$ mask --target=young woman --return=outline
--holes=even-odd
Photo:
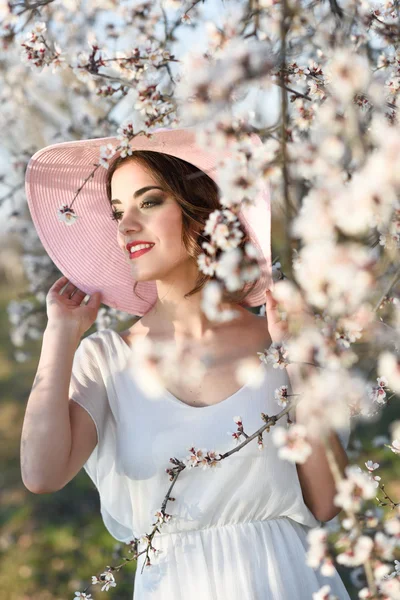
[[[165,470],[172,468],[170,457],[185,460],[191,447],[223,453],[233,449],[238,415],[248,436],[262,426],[261,412],[272,416],[281,410],[274,397],[275,389],[290,384],[286,370],[259,361],[258,355],[271,347],[273,324],[264,316],[255,315],[246,308],[263,304],[270,279],[269,208],[265,195],[258,198],[256,207],[241,215],[239,248],[252,241],[260,251],[260,277],[256,283],[223,297],[222,309],[235,311],[235,317],[226,323],[208,319],[202,310],[201,292],[209,277],[200,271],[197,260],[209,238],[203,229],[210,213],[219,209],[219,189],[210,174],[218,159],[195,145],[193,130],[158,131],[154,140],[134,141],[133,154],[116,157],[107,170],[87,179],[102,140],[61,143],[40,151],[32,158],[27,171],[27,194],[32,217],[46,250],[65,275],[52,286],[47,297],[48,319],[38,369],[27,407],[22,436],[21,467],[24,484],[35,494],[60,490],[84,467],[99,491],[103,521],[114,539],[128,543],[151,532],[171,482]],[[310,600],[326,583],[339,600],[350,598],[336,570],[328,578],[306,565],[307,531],[338,513],[333,504],[334,489],[321,449],[316,445],[308,467],[281,460],[269,434],[264,433],[264,449],[260,451],[256,439],[218,464],[218,468],[185,468],[177,479],[166,512],[172,516],[154,537],[151,544],[160,551],[142,571],[145,553],[139,556],[135,582],[134,600],[221,600]],[[144,382],[139,349],[146,340],[169,348],[170,370],[161,372],[161,361],[154,370],[164,383],[161,394],[154,394],[153,381]],[[100,302],[142,317],[123,333],[107,328],[80,339],[96,320]],[[86,175],[86,182],[77,211],[68,203]],[[243,360],[256,366],[244,382],[236,377]],[[191,357],[206,366],[199,380],[190,372]],[[141,244],[139,251],[131,253],[130,244]],[[93,294],[86,305],[82,302],[87,294]],[[147,546],[142,538],[138,552]],[[288,427],[285,417],[278,425]]]

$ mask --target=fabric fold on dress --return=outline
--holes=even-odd
[[[117,428],[113,409],[109,401],[109,395],[105,383],[107,374],[104,362],[104,344],[102,336],[97,332],[82,339],[75,353],[69,390],[69,398],[78,404],[86,410],[94,422],[97,430],[98,443],[84,466],[84,468],[99,492],[101,514],[105,525],[110,534],[120,542],[129,542],[132,538],[132,508],[128,483],[124,474],[118,472],[116,468],[116,442]]]

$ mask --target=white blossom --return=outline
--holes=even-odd
[[[379,556],[382,560],[389,561],[393,560],[394,556],[394,552],[398,544],[396,539],[387,535],[380,531],[376,532],[374,537],[375,549]]]
[[[325,73],[326,81],[331,88],[333,94],[346,102],[351,101],[356,92],[360,92],[366,89],[371,77],[371,73],[367,58],[363,55],[359,54],[355,54],[348,48],[340,48],[334,50],[326,68]]]
[[[187,468],[201,467],[203,470],[222,466],[221,463],[216,452],[214,451],[208,451],[205,449],[200,449],[196,450],[193,446],[188,450],[190,450],[190,454],[185,457],[182,461]]]
[[[396,537],[399,541],[400,537],[400,513],[396,516],[391,518],[386,519],[384,523],[384,529],[388,535]]]
[[[331,315],[339,316],[350,311],[354,312],[367,297],[373,285],[374,279],[371,270],[372,255],[370,251],[360,244],[350,243],[337,245],[330,240],[319,240],[303,246],[293,266],[295,270],[297,280],[302,282],[302,286],[307,296],[307,300],[318,308],[327,310]],[[329,270],[325,267],[329,263]]]
[[[378,360],[378,368],[379,372],[383,374],[391,389],[397,393],[400,393],[400,362],[399,358],[392,353],[388,351],[384,351],[379,355]]]
[[[312,593],[312,600],[338,600],[338,599],[337,595],[331,594],[331,588],[329,585],[325,585],[317,592]]]
[[[288,387],[287,385],[283,385],[276,389],[274,394],[275,398],[275,399],[280,406],[285,407],[286,407],[289,402],[288,393]]]
[[[346,551],[338,554],[337,558],[337,562],[344,565],[349,567],[364,564],[368,560],[372,550],[374,543],[372,539],[367,536],[363,535],[358,538],[353,547]]]
[[[380,588],[383,593],[387,595],[390,600],[400,600],[400,581],[399,576],[397,573],[394,577],[380,583]]]
[[[263,352],[257,352],[260,359],[267,364],[272,364],[273,368],[283,369],[289,364],[288,353],[284,342],[274,342]]]
[[[69,226],[74,224],[78,218],[78,215],[76,215],[74,209],[71,208],[67,206],[60,206],[57,211],[57,214],[58,220],[64,223]]]
[[[103,584],[102,588],[101,586],[101,591],[108,591],[110,587],[116,587],[117,583],[116,585],[115,579],[113,575],[110,571],[106,571],[102,573],[101,573],[99,578],[96,576],[92,576],[92,585],[99,584]]]
[[[334,504],[341,507],[346,510],[353,510],[357,512],[361,509],[363,501],[375,497],[375,486],[369,475],[365,473],[356,465],[348,465],[345,470],[346,475],[337,485],[337,493],[334,498]]]
[[[298,423],[291,425],[288,429],[276,425],[272,432],[272,439],[275,445],[279,448],[278,452],[278,456],[283,459],[298,463],[304,463],[310,455],[312,451],[312,449],[306,438],[306,427]]]
[[[378,463],[374,463],[374,462],[370,460],[364,463],[369,471],[373,471],[380,467]]]
[[[391,444],[391,445],[384,444],[386,445],[396,454],[400,454],[400,439],[396,440],[393,440]]]
[[[358,407],[363,404],[366,395],[365,388],[365,382],[359,377],[351,374],[346,370],[323,370],[312,373],[307,380],[307,387],[301,401],[301,409],[307,416],[306,428],[309,435],[315,439],[328,434],[332,429],[347,432],[350,426],[350,406]]]
[[[99,162],[104,168],[108,169],[110,164],[109,162],[112,157],[116,154],[116,150],[114,146],[110,143],[107,144],[100,147],[100,155]]]
[[[328,554],[327,541],[327,533],[326,529],[320,528],[314,528],[309,531],[307,535],[308,547],[306,558],[306,564],[314,569],[320,568],[321,574],[325,576],[333,576],[335,573],[335,568],[332,559]]]

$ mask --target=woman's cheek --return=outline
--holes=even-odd
[[[157,224],[157,234],[161,242],[166,244],[171,249],[175,247],[179,249],[181,245],[182,231],[182,219],[181,212],[177,213],[174,211],[167,211],[161,215]]]

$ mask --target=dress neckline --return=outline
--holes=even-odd
[[[232,394],[226,398],[216,403],[208,405],[198,406],[194,406],[187,403],[179,399],[174,395],[166,388],[164,387],[164,392],[168,398],[182,406],[187,408],[196,410],[203,409],[210,409],[214,408],[219,405],[229,402],[244,391],[258,388],[251,387],[251,383],[255,380],[261,368],[264,367],[265,362],[264,364],[261,360],[259,365],[255,368],[248,380],[242,387]]]
[[[212,409],[233,399],[238,396],[244,391],[253,389],[254,390],[258,388],[251,385],[256,379],[261,369],[267,367],[266,363],[260,359],[260,364],[252,372],[246,383],[235,392],[226,398],[216,403],[210,405],[196,406],[191,405],[179,399],[174,395],[164,386],[163,389],[166,398],[183,407],[189,409],[197,410]],[[118,332],[110,328],[108,329],[104,329],[101,331],[111,331],[116,336],[117,336],[124,347],[131,352],[132,350],[131,346],[124,340]],[[268,351],[272,346],[274,342],[272,340],[271,343],[268,347],[264,349],[264,352]]]

